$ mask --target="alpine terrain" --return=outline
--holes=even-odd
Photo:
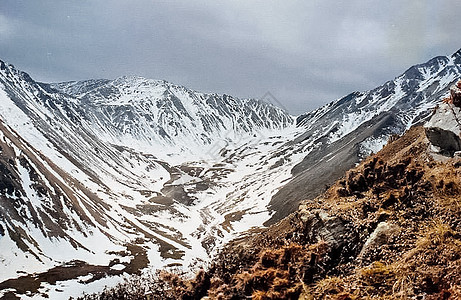
[[[135,77],[46,84],[34,81],[29,75],[0,60],[0,296],[30,298],[49,297],[53,299],[79,296],[84,291],[101,291],[105,285],[114,285],[129,274],[146,274],[153,270],[177,268],[193,273],[201,267],[210,266],[213,272],[226,273],[209,264],[213,258],[225,255],[220,249],[228,242],[256,228],[287,223],[304,199],[314,199],[332,185],[328,193],[345,197],[361,197],[363,186],[349,188],[349,181],[344,183],[344,192],[335,182],[350,169],[383,147],[389,139],[429,120],[436,105],[450,94],[449,89],[461,76],[461,50],[448,57],[438,57],[409,69],[401,75],[370,91],[352,93],[314,111],[298,116],[292,116],[274,105],[255,99],[240,99],[227,95],[200,93],[168,82]],[[314,209],[326,209],[337,204],[319,200]],[[365,240],[353,236],[358,245]]]

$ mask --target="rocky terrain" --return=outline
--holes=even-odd
[[[451,97],[440,104],[424,127],[413,127],[401,137],[392,137],[382,150],[361,162],[357,167],[351,169],[324,193],[316,198],[303,201],[298,211],[267,229],[252,233],[229,244],[220,255],[220,259],[205,276],[209,297],[213,299],[241,299],[250,296],[254,299],[459,299],[461,295],[461,188],[461,157],[455,145],[459,145],[461,128],[458,96],[452,89]]]
[[[297,123],[301,126],[305,126],[305,131],[294,140],[293,144],[304,145],[305,157],[291,170],[293,177],[271,199],[270,205],[275,212],[271,219],[265,224],[272,224],[295,210],[303,199],[316,197],[319,193],[325,191],[325,186],[333,183],[349,169],[365,157],[381,148],[393,134],[401,134],[414,125],[420,125],[427,121],[433,109],[438,103],[440,99],[449,95],[449,87],[459,79],[461,72],[461,50],[448,57],[438,56],[425,63],[413,66],[397,77],[370,91],[352,93],[327,105],[316,110],[297,117]]]
[[[458,142],[460,138],[458,132],[461,125],[457,120],[461,115],[452,98],[438,107],[425,127],[419,126],[413,127],[400,137],[394,136],[381,151],[365,159],[357,166],[351,169],[325,192],[313,199],[306,199],[295,213],[268,228],[253,230],[228,244],[207,271],[200,271],[193,280],[186,280],[175,274],[162,272],[149,281],[129,282],[99,295],[88,296],[84,299],[111,299],[114,294],[123,299],[136,299],[145,297],[144,291],[155,299],[403,299],[461,299],[461,156],[446,144],[440,144],[440,135],[434,136],[434,132],[439,132],[443,138],[454,134]],[[439,121],[442,117],[445,121],[442,127]],[[125,294],[129,286],[132,293]]]

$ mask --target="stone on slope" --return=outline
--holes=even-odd
[[[321,241],[325,241],[331,249],[339,249],[344,246],[347,242],[345,239],[346,235],[346,228],[344,222],[338,217],[329,215],[325,210],[318,210],[308,211],[304,205],[300,205],[300,210],[299,210],[301,218],[305,225],[305,232],[304,232],[311,242],[314,243]]]
[[[460,122],[461,118],[461,113],[460,108],[450,103],[441,103],[436,109],[434,114],[430,120],[424,125],[427,136],[431,144],[439,148],[441,153],[447,153],[451,155],[455,152],[461,150],[461,126]]]
[[[358,256],[358,259],[361,260],[363,259],[375,249],[380,247],[388,242],[389,238],[398,231],[398,226],[388,222],[380,222],[372,233],[366,241],[361,250]]]

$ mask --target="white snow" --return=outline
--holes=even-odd
[[[86,276],[75,279],[66,281],[59,281],[54,285],[50,284],[42,283],[37,294],[31,295],[21,295],[21,299],[28,300],[35,300],[47,298],[50,299],[68,299],[72,297],[76,298],[85,294],[89,294],[102,291],[105,287],[113,287],[119,283],[123,282],[127,275],[123,276],[115,276],[105,277],[99,280],[88,283],[85,281],[90,277]],[[46,294],[46,297],[42,296]]]
[[[377,138],[371,137],[366,139],[361,143],[360,144],[360,148],[359,150],[363,158],[364,157],[365,157],[378,152],[387,144],[388,138],[387,136],[381,136]]]

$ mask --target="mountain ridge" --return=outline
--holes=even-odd
[[[267,129],[280,129],[289,126],[293,123],[293,118],[282,110],[276,107],[256,99],[245,99],[241,100],[228,95],[208,94],[191,91],[182,86],[172,84],[162,80],[152,80],[134,76],[121,77],[114,80],[94,80],[55,84],[35,83],[27,73],[18,71],[12,66],[2,62],[2,70],[18,75],[23,80],[36,86],[41,98],[45,98],[55,94],[52,90],[63,92],[70,97],[57,96],[62,102],[64,109],[71,106],[78,118],[85,119],[90,122],[90,126],[108,141],[123,144],[122,139],[131,138],[126,132],[131,130],[132,135],[137,135],[130,141],[143,140],[146,145],[144,151],[151,144],[176,145],[183,139],[198,146],[209,145],[218,140],[230,139],[235,140],[239,139],[234,133],[249,135],[255,131]],[[125,127],[126,121],[134,123],[136,118],[142,120],[141,124]],[[133,101],[138,101],[137,106],[147,106],[142,108],[135,107]],[[246,118],[234,119],[234,115]],[[134,146],[128,143],[124,146]]]
[[[258,145],[259,141],[279,142],[289,139],[292,129],[283,127],[292,121],[292,117],[269,105],[249,100],[246,109],[236,107],[242,121],[228,119],[228,124],[234,124],[246,133],[242,138],[236,131],[232,136],[234,126],[220,128],[220,135],[212,136],[215,141],[223,143],[210,153],[201,139],[195,149],[206,161],[195,154],[194,161],[188,161],[186,155],[174,147],[165,147],[161,144],[139,150],[127,141],[116,144],[121,138],[103,139],[97,130],[100,124],[94,123],[80,104],[81,100],[55,90],[49,85],[35,82],[29,75],[2,62],[0,69],[0,117],[5,126],[1,127],[4,151],[0,155],[5,158],[1,168],[11,171],[1,178],[4,188],[1,192],[0,223],[2,227],[0,241],[2,271],[0,281],[7,282],[17,277],[27,280],[35,273],[43,274],[42,279],[56,267],[79,270],[84,262],[85,275],[96,281],[119,280],[122,273],[135,273],[147,267],[178,266],[194,268],[198,263],[209,258],[218,246],[238,233],[260,223],[269,214],[262,209],[269,196],[254,198],[257,191],[251,191],[254,182],[255,189],[270,182],[275,186],[263,192],[269,195],[289,174],[276,169],[270,171],[272,175],[255,181],[254,172],[261,174],[276,162],[276,158],[258,159],[267,154],[254,148],[269,148],[268,144]],[[239,154],[225,163],[220,153],[223,147],[233,151],[239,147]],[[76,279],[62,278],[79,289],[86,290],[85,284]],[[234,98],[211,98],[215,103],[231,103]],[[188,141],[178,138],[175,143],[189,147]],[[105,270],[106,277],[99,275],[92,270]],[[282,124],[264,130],[265,124]],[[142,264],[135,263],[138,257],[144,257]],[[35,283],[31,288],[37,294]],[[267,118],[268,122],[255,122]],[[62,249],[62,253],[56,253],[56,249]],[[120,120],[125,120],[122,112]]]
[[[313,196],[324,189],[324,185],[319,185],[307,179],[317,176],[305,163],[311,161],[310,156],[316,156],[319,151],[322,157],[328,156],[330,144],[340,141],[345,144],[348,140],[360,135],[361,128],[367,124],[380,123],[381,114],[393,114],[393,122],[384,123],[383,127],[378,128],[367,137],[361,140],[356,140],[353,145],[349,145],[349,151],[355,152],[355,158],[348,164],[341,165],[337,168],[326,161],[320,161],[317,165],[323,163],[323,169],[330,174],[334,171],[338,174],[346,171],[372,152],[376,152],[386,143],[388,138],[394,134],[401,134],[411,126],[421,124],[430,117],[432,110],[437,104],[440,99],[448,95],[450,86],[461,76],[461,49],[449,56],[442,56],[434,58],[425,63],[410,67],[400,75],[376,88],[365,92],[353,92],[318,109],[297,117],[296,123],[299,127],[303,127],[307,130],[296,138],[295,143],[306,144],[313,139],[317,140],[316,146],[307,146],[308,152],[303,160],[292,169],[294,178],[278,191],[271,200],[270,206],[275,212],[272,218],[265,225],[272,224],[294,211],[305,195]],[[335,176],[327,180],[331,183],[339,177]]]

